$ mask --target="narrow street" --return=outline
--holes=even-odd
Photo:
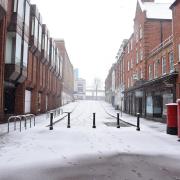
[[[109,116],[110,112],[113,116],[116,112],[110,105],[102,101],[78,101],[80,102],[70,104],[63,107],[64,112],[74,111],[71,114],[71,128],[67,129],[67,117],[63,118],[60,122],[55,124],[53,132],[48,129],[49,119],[44,118],[43,114],[37,121],[37,127],[21,132],[13,131],[0,137],[0,179],[3,180],[43,180],[129,180],[180,180],[180,144],[177,140],[177,137],[168,135],[158,130],[159,123],[151,122],[157,125],[157,130],[143,120],[141,126],[141,131],[136,131],[136,127],[128,125],[122,124],[120,129],[116,129],[116,118]],[[96,113],[96,129],[92,129],[93,113]],[[123,115],[125,120],[126,115]]]

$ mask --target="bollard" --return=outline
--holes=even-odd
[[[67,128],[71,128],[70,123],[70,112],[68,112],[68,123]]]
[[[32,124],[31,117],[32,116],[29,116],[30,118],[30,129],[32,125],[31,124]]]
[[[96,128],[96,124],[95,119],[96,113],[93,113],[93,127],[91,128]]]
[[[23,119],[20,117],[19,116],[20,122],[20,131],[21,133],[22,124],[21,120]]]
[[[34,115],[34,117],[34,128],[36,124],[35,117]]]
[[[24,125],[25,127],[25,130],[27,130],[27,120],[25,116],[23,117],[25,120],[24,124],[25,123]]]
[[[53,130],[53,113],[50,113],[50,125],[49,130]]]
[[[120,124],[119,113],[117,113],[117,128],[120,128]]]
[[[140,131],[140,113],[137,113],[137,129],[135,130]]]

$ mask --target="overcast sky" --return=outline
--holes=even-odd
[[[105,79],[111,66],[115,61],[115,57],[117,53],[121,43],[124,38],[129,38],[133,30],[133,20],[135,13],[136,4],[137,0],[50,0],[31,0],[31,2],[38,5],[38,8],[43,18],[43,23],[48,25],[50,33],[53,38],[59,38],[65,40],[66,48],[71,61],[74,67],[79,69],[80,77],[86,79],[88,85],[91,85],[95,77],[100,78],[104,82]],[[174,0],[156,0],[159,2],[171,2]]]

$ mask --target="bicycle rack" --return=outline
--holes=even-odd
[[[17,127],[17,119],[19,119],[19,128],[21,133],[22,127],[22,120],[24,120],[24,126],[26,130],[27,128],[27,119],[31,120],[30,121],[30,129],[32,126],[32,117],[34,121],[34,127],[36,123],[35,119],[35,115],[33,114],[26,114],[28,115],[24,115],[10,116],[8,119],[8,134],[10,131],[10,123],[13,118],[14,122],[13,120],[14,126],[14,131],[16,131]]]

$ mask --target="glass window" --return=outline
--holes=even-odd
[[[128,60],[128,72],[130,69],[130,62]]]
[[[45,38],[45,34],[42,34],[42,49],[45,50],[45,42],[46,42]]]
[[[39,23],[39,32],[38,37],[39,35],[38,39],[39,45],[38,43],[39,50],[41,50],[42,36],[42,27]]]
[[[136,64],[140,63],[139,62],[139,55],[137,50],[136,52]]]
[[[25,18],[25,23],[27,27],[29,27],[30,19],[30,6],[28,2],[26,0],[26,5]]]
[[[140,59],[142,62],[143,58],[143,50],[141,48],[140,53]]]
[[[24,46],[23,59],[23,66],[26,67],[27,67],[28,57],[28,44],[25,40],[24,42]]]
[[[18,0],[18,15],[22,18],[24,18],[24,0]]]
[[[143,36],[143,32],[141,24],[140,26],[139,35],[139,36],[141,40]]]
[[[12,50],[13,44],[13,37],[9,32],[7,35],[6,46],[6,50],[5,63],[9,64],[12,63],[12,59],[13,49]]]
[[[166,58],[164,57],[162,57],[162,75],[166,74]]]
[[[34,35],[35,31],[34,33],[35,29],[35,17],[32,17],[31,32],[31,35],[34,36]]]
[[[180,62],[180,43],[178,46],[179,59],[178,61]]]
[[[63,71],[62,73],[63,69],[63,58],[61,56],[60,60],[61,58],[60,63],[60,74],[62,78]]]
[[[17,0],[14,0],[14,12],[17,12]]]
[[[173,72],[174,70],[174,57],[173,52],[170,52],[169,55],[169,60],[170,68],[170,72]]]
[[[36,41],[38,38],[38,29],[39,31],[38,26],[39,24],[37,18],[35,16],[35,23],[34,27],[35,25],[34,30],[34,34]]]
[[[152,64],[150,65],[149,66],[149,80],[152,80],[153,78],[153,68]]]
[[[154,77],[157,78],[158,76],[158,64],[159,60],[157,60],[154,65]]]
[[[21,64],[21,51],[22,39],[20,35],[18,34],[16,34],[16,45],[15,58],[15,63],[19,65]]]

